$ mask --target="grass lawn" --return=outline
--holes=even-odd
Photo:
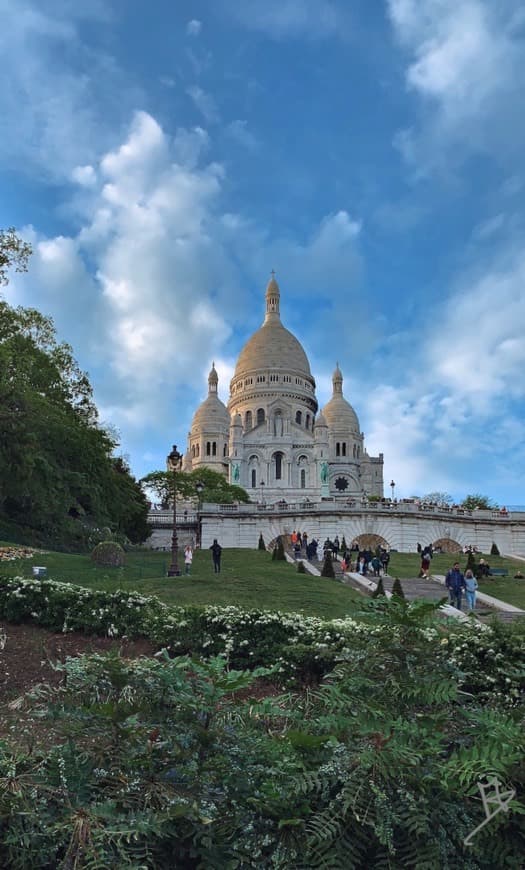
[[[485,560],[494,568],[506,568],[509,572],[508,577],[503,578],[485,579],[479,585],[480,591],[525,610],[525,580],[514,579],[514,575],[518,570],[525,574],[525,563],[507,557],[484,555]],[[397,576],[401,579],[414,578],[418,576],[421,562],[420,556],[416,553],[392,553],[389,568],[390,576]],[[431,573],[445,575],[455,561],[459,561],[462,572],[466,569],[467,556],[462,554],[443,554],[434,556],[431,563]],[[479,555],[475,558],[479,562]]]
[[[303,613],[326,618],[336,618],[345,616],[363,602],[363,596],[334,580],[297,573],[296,566],[283,562],[274,562],[268,552],[244,549],[223,549],[222,572],[214,575],[211,554],[207,551],[195,551],[191,577],[166,578],[166,571],[170,561],[170,554],[145,549],[128,553],[126,566],[121,569],[103,569],[93,566],[88,555],[74,555],[52,552],[38,555],[31,559],[0,563],[0,574],[31,576],[33,565],[46,566],[49,578],[102,590],[128,589],[157,596],[167,603],[177,605],[237,605],[248,609],[259,608]],[[180,565],[184,568],[181,554]]]

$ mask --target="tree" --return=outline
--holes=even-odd
[[[461,506],[467,510],[484,509],[486,510],[491,509],[497,509],[498,505],[493,500],[487,496],[479,494],[472,494],[466,496],[464,500],[461,502]]]
[[[372,598],[386,597],[382,577],[379,577],[375,590],[372,593]]]
[[[286,559],[283,540],[281,534],[277,539],[272,555],[272,560],[277,561],[286,561]]]
[[[499,548],[495,542],[493,542],[491,547],[490,554],[495,556],[499,556],[500,554]]]
[[[30,539],[72,548],[90,545],[87,536],[94,527],[106,526],[138,543],[148,536],[146,501],[124,462],[113,455],[118,443],[114,435],[99,425],[88,376],[80,370],[69,345],[57,341],[53,321],[34,309],[14,308],[0,301],[0,519],[7,529],[23,527]]]
[[[329,578],[335,578],[335,574],[332,559],[332,555],[331,550],[327,549],[325,550],[323,567],[321,572],[321,576]]]
[[[392,597],[405,600],[406,598],[399,578],[395,577],[392,588]]]
[[[236,502],[246,503],[250,501],[248,493],[240,486],[229,484],[224,475],[206,467],[201,467],[189,473],[180,471],[176,473],[177,492],[181,498],[198,498],[196,486],[200,481],[204,487],[200,495],[200,501],[204,503],[229,504]],[[173,498],[173,471],[154,471],[142,478],[140,482],[143,488],[152,490],[159,499],[162,504],[168,504]]]
[[[421,498],[421,502],[431,503],[435,504],[440,507],[444,507],[449,506],[453,503],[453,499],[451,495],[445,492],[434,491],[427,494]]]
[[[20,238],[13,227],[6,230],[0,230],[0,285],[6,285],[8,282],[7,269],[14,267],[17,272],[27,271],[28,259],[32,252],[31,245]]]
[[[261,550],[266,550],[266,547],[262,533],[260,533],[258,544],[258,549]]]

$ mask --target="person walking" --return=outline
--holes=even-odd
[[[460,610],[461,610],[462,593],[465,588],[465,578],[460,569],[459,563],[455,562],[453,566],[447,573],[445,581],[446,588],[448,589],[450,597],[450,604]]]
[[[221,559],[222,547],[218,543],[217,539],[214,539],[210,549],[212,552],[212,556],[214,568],[214,573],[220,573],[221,569]]]
[[[466,589],[465,594],[468,607],[471,612],[475,610],[476,598],[476,591],[478,588],[478,582],[471,569],[467,569],[464,580]]]
[[[191,574],[191,570],[193,558],[193,550],[190,544],[188,544],[184,551],[185,572],[186,576]]]

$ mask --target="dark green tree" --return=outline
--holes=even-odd
[[[466,570],[471,569],[474,573],[476,570],[476,560],[473,552],[469,550],[467,557]]]
[[[332,559],[332,555],[331,551],[327,549],[324,554],[324,561],[321,573],[321,577],[335,578],[335,574]]]
[[[392,590],[392,597],[394,598],[406,600],[406,597],[399,578],[396,577],[394,580]]]
[[[240,486],[230,484],[222,473],[203,467],[189,473],[180,471],[176,473],[178,495],[182,498],[197,498],[196,484],[200,482],[204,488],[200,496],[200,503],[231,504],[235,502],[248,503],[250,498],[247,492]],[[173,471],[153,471],[140,480],[143,489],[153,491],[162,504],[169,504],[173,499],[173,490],[174,484]]]
[[[386,597],[382,577],[379,577],[376,587],[372,594],[372,598]]]
[[[499,556],[500,552],[498,547],[495,542],[493,542],[491,547],[490,554],[495,556]]]
[[[260,533],[258,544],[258,549],[261,550],[266,550],[266,548],[264,540],[262,533]]]
[[[17,271],[27,271],[28,260],[32,252],[31,245],[20,238],[17,234],[15,229],[12,227],[5,230],[0,229],[0,285],[4,285],[8,283],[8,269],[13,268]]]
[[[498,505],[489,497],[481,494],[470,494],[465,497],[461,503],[462,507],[468,510],[483,509],[487,510],[490,509],[497,509]]]
[[[286,561],[286,558],[284,549],[284,545],[283,541],[282,536],[278,536],[272,555],[272,560],[279,561]]]
[[[28,540],[73,548],[87,545],[88,530],[96,526],[107,526],[138,542],[148,535],[146,501],[124,462],[113,455],[117,444],[114,434],[99,425],[88,376],[80,370],[68,345],[58,342],[52,320],[33,309],[13,308],[0,300],[0,520],[6,537],[13,531],[19,541],[25,534]]]

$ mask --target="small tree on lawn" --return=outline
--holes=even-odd
[[[499,556],[500,552],[498,547],[495,542],[493,542],[491,547],[490,554],[495,556]]]
[[[335,574],[332,561],[332,555],[330,550],[325,551],[323,567],[321,573],[321,577],[335,578]]]
[[[470,552],[469,550],[467,559],[466,570],[470,569],[471,570],[475,573],[476,569],[476,562],[474,554],[471,550]]]
[[[344,534],[343,535],[341,541],[341,550],[343,554],[348,550],[346,540]]]
[[[277,542],[272,555],[272,560],[283,561],[286,559],[284,550],[284,546],[282,536],[277,537]]]
[[[304,563],[301,559],[297,564],[297,573],[299,573],[303,574],[307,573]]]
[[[377,584],[376,588],[373,592],[372,594],[372,598],[385,597],[385,589],[384,589],[382,577],[380,577]]]
[[[264,540],[262,533],[260,533],[258,544],[258,549],[261,550],[266,550],[266,548]]]
[[[407,600],[403,590],[400,580],[396,577],[394,580],[392,590],[392,597],[396,597],[399,599]],[[380,580],[382,583],[381,577]]]

